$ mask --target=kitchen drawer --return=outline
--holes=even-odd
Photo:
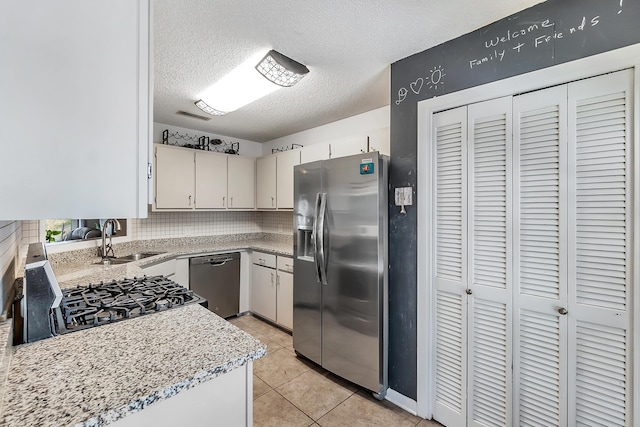
[[[278,256],[277,259],[277,269],[280,271],[290,272],[293,273],[293,259],[288,257]]]
[[[254,251],[252,254],[252,263],[255,264],[271,268],[276,268],[276,257],[275,255],[263,253]]]

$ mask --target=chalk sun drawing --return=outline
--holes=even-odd
[[[433,68],[429,70],[430,75],[427,79],[428,89],[438,89],[438,84],[439,86],[442,82],[445,75],[443,68],[440,64],[439,66]]]

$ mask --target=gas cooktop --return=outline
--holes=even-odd
[[[195,303],[207,306],[207,301],[186,288],[163,276],[145,276],[141,278],[126,279],[107,283],[92,284],[88,286],[62,290],[63,297],[60,305],[52,310],[51,317],[58,334],[62,334],[157,312]]]

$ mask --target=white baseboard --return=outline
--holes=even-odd
[[[390,388],[388,388],[386,394],[385,399],[397,406],[412,414],[413,415],[417,415],[417,402],[409,397],[405,396]]]

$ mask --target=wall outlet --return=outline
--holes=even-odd
[[[401,187],[395,189],[395,206],[407,206],[412,205],[412,187]]]

